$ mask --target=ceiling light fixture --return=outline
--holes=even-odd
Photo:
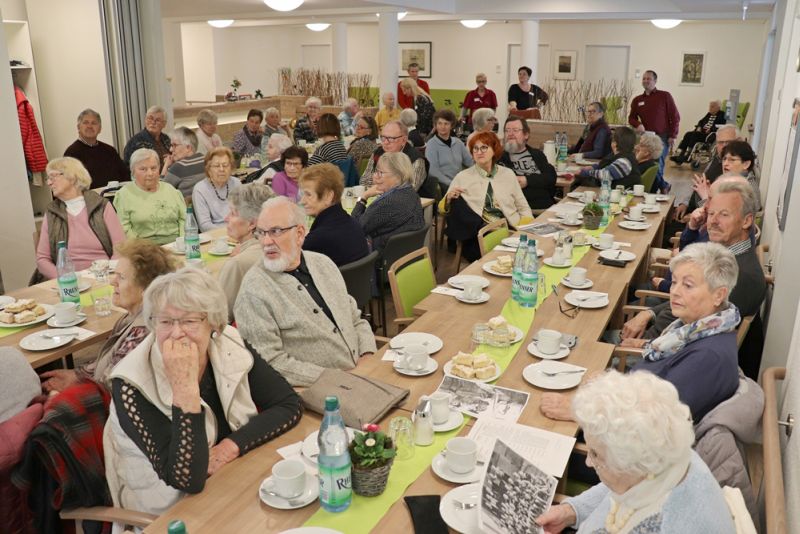
[[[304,0],[264,0],[264,3],[273,10],[285,12],[288,11],[292,11],[300,7],[304,2]]]
[[[678,26],[682,21],[677,19],[652,19],[651,23],[658,28],[663,29],[671,29]]]
[[[329,28],[331,24],[327,23],[309,23],[305,25],[308,29],[312,31],[319,32],[323,31]]]
[[[232,19],[219,19],[217,20],[208,20],[207,23],[213,27],[218,28],[225,28],[233,24],[234,20]]]
[[[742,6],[742,21],[746,21],[747,12],[749,8],[749,4],[748,0],[744,0]]]
[[[485,20],[461,20],[460,23],[465,27],[471,29],[476,29],[483,26],[488,22]]]

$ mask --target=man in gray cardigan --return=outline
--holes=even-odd
[[[276,197],[265,202],[254,232],[264,251],[264,260],[250,269],[243,279],[234,309],[236,323],[247,345],[279,372],[294,386],[308,386],[315,382],[325,368],[354,369],[360,357],[371,355],[377,349],[373,333],[348,293],[343,279],[337,267],[326,255],[301,250],[306,233],[305,211],[284,197]]]

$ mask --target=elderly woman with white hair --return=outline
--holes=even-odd
[[[160,106],[152,106],[146,111],[145,122],[145,128],[131,137],[124,147],[123,156],[124,162],[129,165],[133,153],[137,150],[143,148],[147,148],[155,151],[159,158],[159,169],[166,157],[170,152],[170,138],[163,131],[167,124],[167,117],[165,109]]]
[[[75,269],[80,270],[88,268],[94,260],[111,258],[114,253],[114,246],[125,240],[125,233],[113,206],[105,199],[90,189],[91,178],[87,170],[79,160],[69,157],[52,159],[46,167],[47,183],[52,192],[54,199],[48,206],[42,223],[37,250],[37,270],[45,279],[57,278],[56,266],[58,241],[66,241]]]
[[[305,101],[306,115],[297,119],[294,130],[294,136],[295,142],[303,140],[309,143],[314,143],[318,137],[317,128],[318,130],[318,123],[321,112],[322,101],[317,97],[310,97]]]
[[[657,165],[660,155],[663,150],[663,141],[654,132],[644,132],[641,136],[634,149],[634,153],[640,175],[644,175],[645,171]],[[650,192],[654,192],[652,188]]]
[[[474,111],[472,115],[472,124],[473,130],[467,138],[467,144],[475,134],[482,132],[490,132],[494,130],[498,120],[493,109],[489,108],[481,108]]]
[[[264,129],[261,148],[263,153],[265,150],[267,141],[272,135],[279,134],[286,135],[287,137],[291,135],[290,131],[287,125],[283,123],[278,109],[274,107],[269,107],[264,112],[264,120],[263,131]]]
[[[234,160],[233,152],[228,147],[220,147],[208,152],[205,157],[205,167],[206,179],[196,183],[192,193],[192,203],[194,207],[194,212],[200,231],[205,232],[223,226],[229,210],[228,198],[235,189],[241,186],[241,182],[232,175]]]
[[[407,128],[407,138],[414,148],[420,149],[425,147],[426,142],[425,138],[416,127],[417,123],[417,113],[414,109],[408,108],[401,111],[399,117],[398,121]]]
[[[276,195],[269,186],[257,183],[250,183],[232,190],[228,198],[230,208],[225,220],[228,238],[237,244],[219,274],[218,279],[227,298],[229,315],[229,320],[233,321],[233,306],[239,291],[242,279],[248,270],[263,257],[263,251],[253,234],[263,203]]]
[[[286,135],[282,133],[273,133],[266,142],[262,142],[263,153],[267,156],[261,161],[267,161],[268,163],[258,171],[253,173],[246,178],[244,183],[254,182],[269,184],[276,174],[285,170],[282,157],[284,152],[293,145],[292,140]]]
[[[377,112],[375,116],[375,120],[379,129],[381,128],[390,121],[399,120],[401,109],[396,104],[395,94],[391,92],[387,92],[382,95],[382,102],[384,107]]]
[[[679,398],[678,392],[673,385],[649,373],[640,372],[624,375],[612,371],[584,384],[576,394],[572,404],[576,420],[582,428],[588,449],[586,464],[595,469],[601,483],[578,495],[552,507],[536,520],[546,534],[557,534],[569,526],[581,533],[636,533],[729,534],[736,531],[721,488],[704,462],[691,448],[695,437],[689,409]]]
[[[218,123],[218,117],[216,113],[208,109],[203,109],[198,114],[197,119],[198,129],[196,132],[198,142],[197,151],[204,155],[209,151],[223,145],[221,138],[216,132]]]
[[[340,134],[345,137],[354,135],[357,122],[361,114],[359,107],[358,99],[352,98],[348,98],[343,107],[343,110],[338,114],[337,118],[340,124]]]
[[[171,185],[159,180],[160,161],[157,153],[149,149],[140,149],[131,154],[130,167],[133,181],[122,187],[117,193],[114,200],[114,206],[127,237],[148,239],[158,244],[165,244],[175,240],[183,231],[186,214],[186,206],[183,195]]]
[[[286,432],[300,420],[302,412],[301,400],[285,379],[260,357],[254,357],[246,347],[237,330],[227,325],[228,312],[225,295],[217,282],[204,271],[186,268],[161,276],[151,283],[144,295],[143,312],[151,334],[115,367],[112,373],[112,403],[106,428],[105,462],[107,479],[114,504],[129,509],[159,515],[185,495],[202,492],[207,478],[227,463]]]

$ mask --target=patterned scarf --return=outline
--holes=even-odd
[[[248,139],[252,146],[260,148],[262,139],[262,134],[258,133],[254,134],[247,128],[246,124],[243,129],[245,135]]]
[[[679,319],[667,326],[659,337],[645,344],[643,356],[646,360],[656,361],[673,356],[691,342],[718,334],[735,330],[740,321],[740,314],[738,308],[730,302],[727,308],[686,325]]]

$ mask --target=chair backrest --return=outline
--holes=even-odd
[[[651,190],[654,181],[658,170],[658,165],[653,165],[641,174],[641,182],[644,186],[645,193]]]
[[[737,347],[741,348],[742,344],[756,315],[750,315],[748,316],[742,317],[741,321],[737,328]]]
[[[345,282],[347,288],[348,294],[354,298],[359,309],[363,310],[368,303],[371,297],[371,281],[374,274],[374,266],[379,256],[379,251],[374,251],[360,259],[342,266],[339,269]]]
[[[388,239],[383,250],[381,265],[385,273],[387,270],[396,261],[407,254],[422,247],[426,236],[430,227],[426,225],[422,229],[413,231],[399,233],[392,236]]]
[[[605,109],[604,115],[607,123],[610,124],[620,124],[624,122],[623,118],[623,113],[620,113],[622,109],[622,97],[618,96],[612,96],[610,97],[601,97],[600,101]]]
[[[510,235],[510,233],[506,219],[499,219],[480,229],[478,233],[478,240],[481,256],[485,255],[499,245],[502,240]]]
[[[750,104],[749,102],[739,102],[738,107],[736,114],[736,122],[737,128],[741,131],[743,128],[745,120],[749,110]],[[722,110],[727,110],[727,100],[722,100]]]
[[[342,172],[344,176],[344,187],[351,187],[359,185],[360,177],[353,158],[348,156],[344,159],[335,161],[332,163],[337,166]]]
[[[428,249],[424,247],[405,255],[394,262],[388,272],[388,276],[396,312],[398,318],[413,317],[413,307],[427,296],[436,285],[434,272]]]

